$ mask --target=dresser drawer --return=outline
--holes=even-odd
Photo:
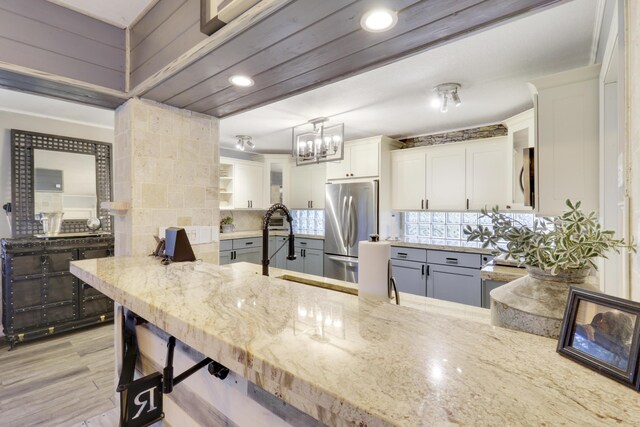
[[[427,262],[427,249],[412,248],[392,246],[391,249],[391,258],[394,259],[422,262]]]
[[[224,240],[220,241],[220,251],[228,251],[232,250],[233,246],[233,241],[231,240]]]
[[[478,254],[463,253],[459,252],[443,251],[429,250],[427,256],[429,264],[435,264],[455,266],[459,267],[480,268],[482,263],[481,260],[482,256]]]
[[[233,249],[243,249],[255,247],[261,247],[262,245],[262,237],[256,237],[256,238],[234,239],[233,242]]]

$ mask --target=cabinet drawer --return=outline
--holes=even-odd
[[[8,259],[11,272],[10,273],[13,277],[18,276],[39,275],[43,273],[43,267],[45,260],[45,255],[41,253],[40,254],[30,255],[8,255]]]
[[[113,255],[113,250],[110,248],[102,248],[98,249],[81,249],[79,252],[79,259],[93,259],[100,258],[109,257]]]
[[[395,259],[411,261],[423,262],[427,262],[427,251],[428,250],[424,249],[401,247],[391,246],[391,258]]]
[[[39,278],[23,280],[17,280],[12,283],[9,295],[4,295],[7,302],[11,305],[13,309],[18,309],[42,305],[42,298],[43,294],[42,283],[43,279],[39,277]]]
[[[324,246],[324,241],[319,239],[297,238],[295,238],[295,246],[298,247],[306,249],[314,249],[323,250]]]
[[[75,277],[71,275],[64,275],[60,276],[52,276],[44,278],[45,285],[45,304],[64,302],[66,302],[74,300],[77,294],[77,282]]]
[[[429,250],[427,256],[429,264],[435,264],[448,265],[460,267],[477,268],[481,268],[481,255],[457,252]]]
[[[233,249],[233,241],[231,240],[223,240],[221,241],[220,242],[220,251],[229,251]]]
[[[97,297],[99,298],[94,298],[83,301],[82,306],[82,313],[84,317],[88,317],[106,314],[112,314],[113,310],[113,300],[105,297]]]
[[[46,262],[47,270],[49,273],[62,272],[68,272],[70,267],[69,262],[77,259],[75,251],[68,252],[59,252],[49,253],[45,255],[47,259]]]
[[[261,236],[256,238],[234,239],[233,241],[232,248],[235,249],[244,249],[254,247],[262,247],[262,240]]]

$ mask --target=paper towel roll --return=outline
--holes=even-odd
[[[358,267],[358,287],[359,295],[373,296],[388,299],[388,266],[390,258],[390,250],[391,246],[389,242],[383,242],[361,241],[359,244]]]

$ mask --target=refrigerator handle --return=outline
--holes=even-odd
[[[356,244],[357,236],[357,215],[356,208],[353,204],[353,198],[354,197],[350,196],[349,203],[349,246],[352,247]]]
[[[342,207],[340,215],[341,224],[340,224],[342,236],[342,242],[345,249],[348,245],[348,238],[347,234],[349,230],[348,229],[347,218],[348,220],[347,201],[347,196],[344,196],[343,199]]]

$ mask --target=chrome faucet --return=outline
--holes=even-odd
[[[263,218],[263,239],[262,274],[265,276],[269,276],[269,263],[270,263],[268,242],[269,244],[269,224],[272,216],[276,211],[280,210],[286,215],[286,219],[289,224],[288,249],[288,253],[287,260],[296,260],[294,245],[293,223],[293,219],[288,209],[284,204],[276,203],[268,209]],[[274,254],[278,252],[285,245],[283,244]]]

